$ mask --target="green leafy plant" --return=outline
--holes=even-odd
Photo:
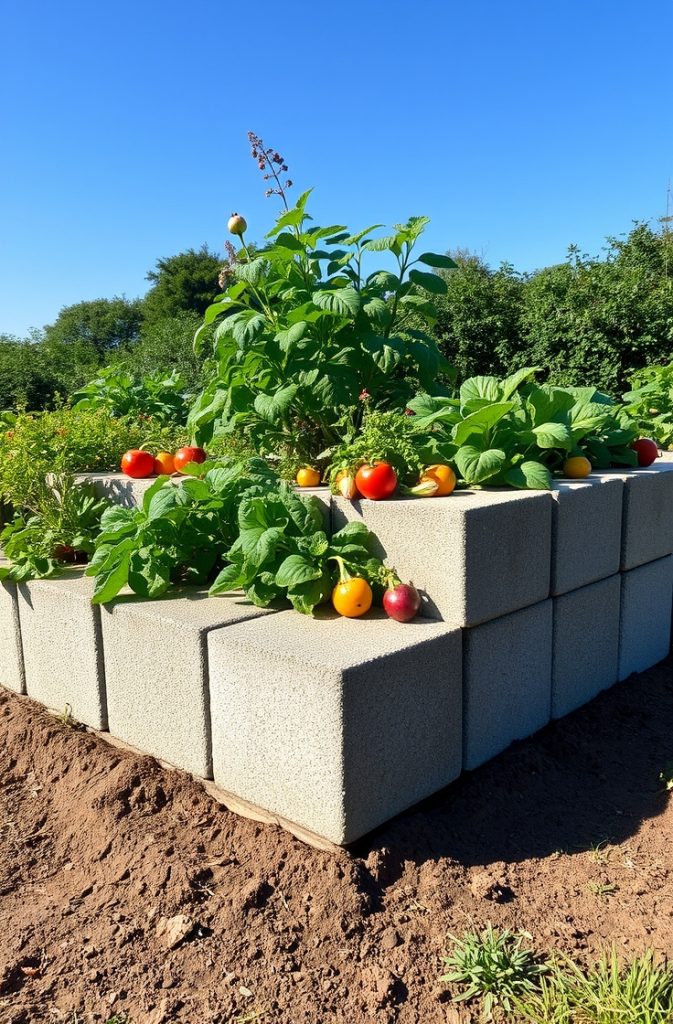
[[[43,492],[39,502],[39,511],[29,516],[19,514],[0,532],[0,544],[11,564],[0,568],[0,579],[8,578],[16,581],[54,576],[62,572],[65,566],[87,562],[94,549],[102,516],[110,504],[104,499],[96,498],[92,484],[76,483],[72,477],[64,474],[43,483]]]
[[[18,510],[25,508],[38,513],[41,498],[45,496],[45,479],[48,473],[74,473],[119,470],[120,457],[128,449],[149,445],[174,450],[188,439],[184,428],[159,424],[152,419],[119,418],[104,410],[85,410],[61,408],[53,411],[38,413],[19,413],[10,428],[0,432],[0,496]]]
[[[363,576],[371,583],[383,582],[385,567],[371,552],[374,537],[363,523],[351,522],[329,538],[324,528],[323,512],[317,497],[298,495],[286,482],[281,482],[274,493],[253,488],[242,499],[238,512],[239,535],[225,557],[229,563],[221,572],[211,588],[211,595],[242,589],[252,602],[263,607],[283,599],[288,600],[297,611],[308,614],[328,600],[337,581],[351,574]]]
[[[188,405],[183,379],[176,370],[168,374],[157,372],[141,377],[136,376],[119,363],[99,370],[96,377],[73,394],[71,400],[73,407],[83,411],[105,409],[114,416],[152,417],[157,424],[186,424],[188,412]]]
[[[251,133],[252,154],[275,185],[267,191],[281,197],[284,208],[263,245],[251,252],[242,233],[240,250],[229,247],[229,261],[220,278],[228,285],[205,312],[203,330],[215,322],[212,378],[190,411],[189,426],[199,443],[208,444],[213,434],[243,429],[261,453],[283,454],[287,449],[301,460],[311,460],[324,449],[338,443],[348,429],[359,424],[362,406],[357,397],[366,390],[375,406],[403,408],[419,383],[431,394],[445,392],[438,378],[452,372],[429,331],[436,315],[431,297],[446,291],[446,282],[431,270],[456,266],[449,257],[429,252],[413,253],[428,218],[413,217],[386,236],[374,237],[379,224],[351,234],[343,225],[314,226],[306,208],[311,191],[304,192],[290,209],[285,193],[291,182],[280,182],[285,162]],[[390,253],[395,270],[365,271],[366,259],[373,253]],[[200,351],[202,334],[199,330],[194,343]],[[407,325],[413,313],[414,326]]]
[[[429,464],[440,461],[453,454],[454,448],[449,444],[443,445],[438,434],[418,427],[416,416],[394,411],[367,409],[359,432],[346,438],[343,443],[329,451],[330,463],[329,479],[332,483],[342,470],[354,470],[363,464],[382,460],[392,464],[402,484],[411,484],[416,482],[422,469]]]
[[[628,446],[638,433],[637,427],[624,410],[606,396],[592,388],[566,388],[535,384],[532,380],[537,368],[525,368],[502,380],[492,377],[473,377],[462,383],[458,397],[434,397],[422,395],[410,401],[409,406],[417,414],[416,429],[432,429],[439,437],[458,472],[468,485],[510,486],[519,488],[550,489],[553,473],[560,474],[566,459],[574,455],[586,455],[596,469],[614,465],[637,466],[637,454]]]
[[[668,1024],[673,1018],[673,972],[665,961],[657,966],[651,951],[635,957],[624,968],[620,963],[615,947],[608,953],[604,954],[596,965],[585,971],[566,956],[558,956],[546,976],[540,978],[540,990],[523,997],[515,995],[511,1002],[519,1020],[537,1024],[626,1024]]]
[[[514,999],[535,991],[546,968],[523,943],[532,937],[526,933],[513,933],[509,930],[497,931],[490,924],[480,933],[468,933],[461,939],[451,935],[454,947],[450,955],[442,958],[448,970],[439,980],[452,984],[461,984],[464,990],[453,998],[455,1002],[481,997],[484,1019],[491,1019],[494,1006],[499,1005],[507,1011],[512,1011]]]
[[[104,603],[112,600],[126,586],[141,597],[158,598],[173,584],[186,583],[205,584],[219,568],[224,553],[230,548],[237,536],[237,510],[243,495],[252,487],[263,493],[277,486],[277,477],[261,459],[246,461],[223,460],[222,464],[211,461],[192,467],[195,473],[175,483],[165,476],[160,476],[144,495],[142,507],[132,509],[112,507],[104,513],[94,555],[86,574],[95,577],[94,603]]]
[[[673,441],[673,362],[666,365],[657,365],[648,367],[635,374],[631,380],[631,390],[625,393],[622,397],[627,406],[627,410],[637,423],[641,434],[653,438],[663,449],[669,449]]]

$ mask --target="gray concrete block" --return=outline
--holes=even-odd
[[[362,520],[377,536],[380,542],[379,553],[393,565],[403,579],[411,581],[425,593],[424,615],[460,626],[474,626],[543,600],[549,596],[553,499],[550,492],[492,489],[479,491],[459,490],[449,497],[382,501],[359,500],[352,503],[340,497],[332,497],[332,521],[335,531],[351,520]]]
[[[669,653],[671,633],[671,612],[673,600],[673,557],[668,556],[622,574],[619,665],[619,679],[624,681],[632,672],[641,672],[663,660]]]
[[[669,555],[673,552],[673,461],[660,459],[651,467],[629,471],[617,470],[605,471],[594,475],[610,478],[619,477],[624,481],[623,501],[622,546],[620,568],[625,571]]]
[[[551,579],[551,595],[557,596],[613,575],[619,570],[621,553],[622,509],[624,481],[621,477],[590,477],[580,481],[556,481],[552,492],[553,512]]]
[[[19,693],[25,693],[25,683],[23,658],[16,586],[13,582],[4,581],[0,583],[0,684]]]
[[[621,577],[617,574],[554,599],[552,683],[552,718],[560,718],[593,699],[600,692],[615,684],[618,678]]]
[[[80,474],[76,477],[77,481],[84,481],[93,483],[96,496],[104,498],[113,503],[128,508],[141,506],[145,492],[156,482],[156,477],[134,479],[120,472],[118,473],[86,473]]]
[[[463,741],[464,767],[470,771],[506,749],[513,741],[527,737],[548,723],[551,716],[552,626],[552,600],[547,600],[534,606],[518,611],[463,632],[464,726]]]
[[[209,630],[273,613],[254,606],[242,597],[208,597],[206,592],[184,588],[170,593],[160,600],[145,601],[134,598],[121,598],[101,610],[105,659],[109,730],[114,736],[143,751],[199,776],[212,778],[206,638]]]
[[[219,787],[338,844],[348,843],[451,782],[461,771],[461,631],[426,619],[403,625],[387,619],[382,612],[362,620],[341,619],[325,611],[314,619],[285,611],[269,619],[210,632],[209,650],[214,779]]]
[[[73,718],[96,729],[105,729],[107,725],[103,655],[100,631],[100,610],[91,604],[95,582],[76,571],[59,578],[18,583],[17,589],[27,694],[52,709],[62,712],[69,704]]]

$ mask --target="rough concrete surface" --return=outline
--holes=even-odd
[[[0,684],[19,693],[25,693],[25,684],[23,658],[16,588],[14,583],[3,580],[0,584]]]
[[[424,615],[460,626],[473,626],[540,601],[549,596],[551,552],[552,498],[549,492],[529,492],[492,489],[480,491],[461,490],[448,497],[381,501],[362,500],[351,502],[340,497],[333,497],[332,510],[333,528],[338,529],[348,521],[361,520],[376,534],[380,542],[379,553],[388,559],[403,579],[411,581],[425,593]]]
[[[339,844],[348,843],[457,778],[461,768],[461,631],[423,618],[407,625],[391,621],[382,612],[362,620],[343,619],[326,612],[313,619],[289,611],[269,618],[209,633],[209,650],[214,779],[220,787]]]
[[[515,740],[526,738],[549,722],[551,715],[552,625],[552,599],[463,631],[463,668],[464,730],[463,735],[464,767],[469,770],[474,769],[506,748]]]
[[[105,658],[109,732],[124,742],[199,776],[212,778],[206,636],[209,630],[272,613],[256,607],[241,597],[208,597],[206,592],[184,588],[159,600],[145,601],[135,598],[121,598],[101,610]]]
[[[552,683],[552,718],[560,718],[591,700],[600,692],[615,684],[618,677],[621,577],[617,574],[554,599]]]
[[[552,492],[553,502],[551,584],[551,595],[557,596],[606,578],[618,572],[620,566],[622,519],[622,504],[624,483],[621,477],[590,477],[582,481],[556,481]]]
[[[624,482],[621,569],[625,571],[669,555],[673,550],[673,462],[662,459],[649,468],[626,471],[620,470],[609,470],[596,475],[610,478],[621,477]]]
[[[29,696],[58,711],[64,711],[69,705],[73,718],[96,729],[105,729],[107,725],[103,655],[100,631],[100,610],[91,604],[95,581],[83,576],[81,572],[70,572],[61,578],[24,582],[17,585],[19,615],[24,659],[26,691]]]
[[[673,594],[673,557],[668,556],[622,574],[620,629],[619,680],[625,680],[632,672],[641,672],[662,660],[669,654],[671,631],[671,613]]]

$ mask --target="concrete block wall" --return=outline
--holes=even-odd
[[[261,610],[243,601],[186,591],[157,602],[123,598],[104,610],[91,606],[92,581],[78,575],[5,587],[0,592],[0,651],[6,666],[0,683],[23,689],[20,654],[25,653],[25,690],[57,711],[69,703],[76,718],[197,775],[214,778],[222,789],[336,843],[349,842],[507,747],[592,698],[599,691],[665,657],[669,649],[673,587],[672,462],[649,471],[600,473],[580,482],[559,482],[552,492],[466,491],[441,499],[349,503],[318,491],[335,529],[357,517],[378,534],[388,561],[427,593],[426,618],[405,626],[377,616],[362,621]]]

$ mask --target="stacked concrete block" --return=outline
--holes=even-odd
[[[2,581],[0,585],[0,684],[19,693],[25,693],[25,682],[16,585],[8,581]]]
[[[619,679],[624,681],[631,673],[641,672],[663,660],[669,654],[671,633],[671,612],[673,600],[673,557],[670,555],[623,573],[621,584],[621,610],[619,660]]]
[[[74,719],[94,728],[103,729],[107,727],[104,669],[99,608],[91,604],[95,582],[79,573],[72,572],[61,578],[25,582],[18,585],[18,604],[27,694],[52,709],[62,712],[69,708]],[[134,671],[131,662],[128,671]]]
[[[97,497],[104,498],[113,503],[126,508],[141,506],[145,492],[156,482],[156,477],[134,479],[121,473],[86,473],[76,476],[78,481],[92,483]]]
[[[463,741],[464,750],[463,765],[468,770],[474,769],[505,749],[514,741],[528,737],[548,723],[551,715],[553,617],[551,600],[546,600],[535,605],[463,631],[464,722]]]
[[[185,588],[154,602],[122,597],[102,610],[109,731],[121,740],[164,761],[205,778],[212,777],[207,649],[207,635],[211,630],[270,614],[267,610],[256,607],[242,597],[209,598],[206,592]]]
[[[348,843],[454,780],[461,771],[461,631],[423,618],[404,626],[378,614],[364,620],[342,619],[326,612],[313,619],[285,611],[265,620],[236,625],[209,633],[209,653],[214,777],[217,785],[335,843]]]
[[[611,470],[594,475],[603,479],[621,478],[624,486],[622,530],[621,570],[626,571],[673,553],[673,461],[659,460],[651,467],[629,471]]]
[[[425,595],[423,615],[464,627],[475,626],[538,602],[549,597],[552,524],[552,495],[548,492],[518,491],[493,489],[480,491],[461,490],[448,497],[383,501],[358,500],[352,503],[342,498],[332,498],[332,526],[336,531],[348,521],[361,520],[378,536],[381,554],[395,567],[402,578],[412,581]]]
[[[621,578],[618,574],[564,594],[554,599],[552,686],[552,718],[559,718],[578,708],[618,681]]]
[[[620,567],[623,500],[624,481],[621,477],[591,477],[580,481],[558,481],[552,491],[553,504],[551,580],[551,595],[557,596],[609,577],[618,572]]]

